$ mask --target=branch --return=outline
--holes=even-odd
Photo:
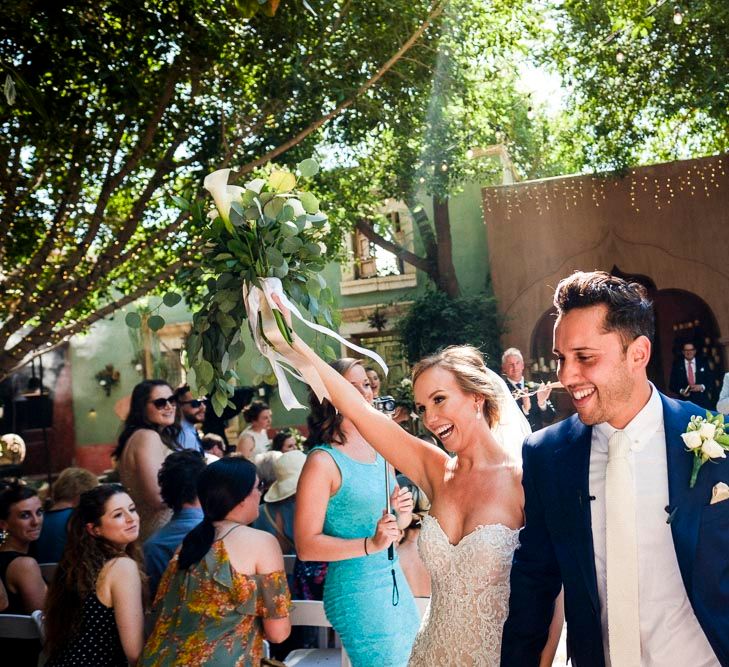
[[[424,272],[432,278],[434,275],[432,263],[426,258],[420,257],[404,247],[389,240],[377,233],[369,221],[362,219],[358,219],[354,227],[359,231],[369,240],[385,250],[392,253],[402,260],[416,267]]]
[[[83,319],[52,334],[53,340],[49,341],[46,336],[33,334],[24,338],[17,344],[8,350],[0,351],[0,381],[19,369],[38,356],[44,354],[67,341],[69,337],[86,329],[99,320],[150,292],[168,279],[178,270],[190,261],[191,255],[185,254],[176,262],[170,265],[163,271],[150,278],[133,292],[101,308]]]
[[[315,121],[298,134],[261,157],[243,166],[238,172],[239,176],[249,173],[256,168],[268,162],[298,144],[315,131],[348,108],[364,93],[372,87],[385,75],[420,38],[436,17],[441,14],[448,0],[439,0],[433,7],[427,18],[393,56],[378,69],[376,73],[371,77],[351,96],[329,113]]]

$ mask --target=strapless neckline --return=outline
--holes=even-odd
[[[521,532],[521,528],[513,529],[501,523],[483,524],[479,524],[461,538],[457,543],[453,544],[447,534],[446,534],[439,521],[434,515],[428,514],[424,517],[423,522],[424,522],[428,519],[432,520],[435,526],[437,526],[438,530],[450,547],[455,548],[459,547],[465,542],[476,535],[483,530],[491,528],[508,532],[512,534]]]

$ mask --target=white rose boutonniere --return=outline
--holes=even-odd
[[[698,473],[702,465],[710,459],[726,458],[726,452],[729,448],[729,435],[725,434],[724,414],[714,415],[707,411],[706,417],[692,416],[686,431],[681,436],[688,451],[693,453],[694,459],[690,483],[691,489],[695,485]]]

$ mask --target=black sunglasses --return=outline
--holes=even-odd
[[[153,404],[156,409],[161,410],[165,408],[168,404],[173,407],[177,404],[177,398],[173,395],[164,398],[159,398],[148,402]]]
[[[183,405],[189,405],[193,408],[198,408],[202,406],[206,406],[208,402],[204,397],[203,399],[194,399],[187,401],[181,401],[180,404]]]

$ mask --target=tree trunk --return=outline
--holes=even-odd
[[[448,199],[443,200],[433,197],[433,214],[437,248],[438,279],[437,284],[438,288],[453,298],[457,297],[460,291],[458,281],[453,262],[452,249],[452,242],[448,204]]]

